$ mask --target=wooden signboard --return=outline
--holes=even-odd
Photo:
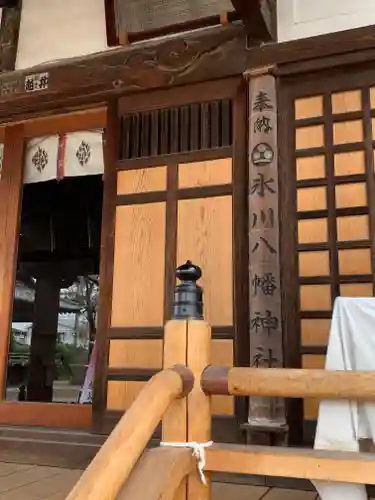
[[[283,342],[281,309],[279,238],[279,218],[277,128],[276,80],[272,74],[266,71],[250,76],[249,129],[249,278],[250,304],[250,358],[252,367],[273,368],[283,366]],[[284,403],[282,400],[259,397],[251,397],[249,409],[249,423],[250,431],[256,430],[278,432],[286,426]]]

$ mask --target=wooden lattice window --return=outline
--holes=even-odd
[[[211,102],[189,105],[127,115],[121,118],[121,135],[120,158],[124,160],[178,153],[192,152],[232,146],[232,104],[230,99]]]
[[[375,87],[368,86],[335,91],[327,85],[326,91],[312,95],[303,95],[294,100],[294,123],[295,131],[294,150],[296,174],[297,234],[299,276],[300,328],[302,363],[303,368],[324,368],[325,355],[334,301],[337,296],[358,297],[374,296],[374,277],[372,265],[374,257],[374,202],[372,194],[374,190]],[[315,420],[317,416],[317,402],[305,401],[305,420]]]

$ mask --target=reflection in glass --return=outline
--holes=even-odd
[[[12,327],[9,346],[6,400],[57,402],[75,403],[80,402],[90,402],[90,393],[81,394],[95,339],[99,284],[99,275],[78,276],[72,283],[67,283],[57,278],[50,271],[37,278],[20,276],[16,283]],[[86,388],[91,386],[86,384]]]

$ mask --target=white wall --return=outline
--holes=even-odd
[[[303,38],[371,25],[375,23],[375,0],[277,0],[278,22],[278,37],[279,41],[285,41]]]
[[[22,4],[21,21],[16,65],[16,69],[21,69],[29,67],[45,62],[98,52],[107,48],[106,35],[104,0],[23,0]]]

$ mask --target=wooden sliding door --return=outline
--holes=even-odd
[[[213,327],[212,362],[229,366],[248,363],[247,339],[246,242],[245,211],[246,197],[244,144],[246,123],[242,111],[242,94],[236,81],[220,84],[206,84],[198,88],[187,88],[186,92],[156,93],[142,99],[120,101],[115,119],[117,144],[113,144],[113,168],[108,175],[115,177],[111,184],[114,200],[112,207],[112,223],[108,218],[107,241],[114,260],[105,286],[110,297],[107,338],[101,340],[102,347],[108,344],[108,356],[101,357],[101,383],[97,393],[103,399],[96,402],[108,417],[117,417],[128,408],[148,379],[162,367],[163,325],[171,318],[176,267],[189,259],[202,268],[205,318]],[[214,399],[213,414],[220,419],[233,419],[235,407],[232,397],[223,397]]]

